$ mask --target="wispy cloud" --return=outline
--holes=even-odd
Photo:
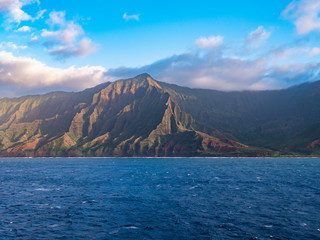
[[[23,49],[27,49],[29,47],[25,46],[21,46],[14,44],[16,43],[10,42],[2,42],[1,44],[0,42],[0,47],[3,48],[7,48],[15,50]]]
[[[313,31],[315,31],[320,32],[320,16],[319,18],[320,10],[320,0],[303,0],[299,1],[294,1],[290,3],[282,13],[283,16],[289,19],[293,20],[294,24],[295,24],[297,33],[302,35],[303,34],[307,34]]]
[[[320,63],[310,63],[308,64],[290,64],[276,65],[269,69],[267,74],[264,77],[265,81],[269,81],[276,85],[286,87],[303,83],[308,81],[312,81],[319,80]]]
[[[40,19],[43,15],[46,10],[39,10],[36,16],[32,16],[25,12],[22,8],[27,5],[34,4],[40,4],[39,0],[1,0],[0,3],[0,13],[5,14],[6,22],[6,23],[9,27],[11,24],[15,24],[19,25],[21,21],[34,21]]]
[[[320,55],[320,48],[319,47],[315,47],[313,48],[309,51],[309,55],[312,56],[316,56]]]
[[[37,36],[33,34],[31,36],[30,43],[33,44],[38,42],[39,40],[38,36]]]
[[[259,48],[262,43],[262,42],[266,40],[270,37],[271,33],[272,32],[268,32],[263,26],[259,26],[258,28],[253,31],[249,33],[246,39],[246,46],[248,47]]]
[[[96,51],[97,45],[95,44],[89,39],[82,36],[86,34],[85,33],[82,27],[78,24],[72,21],[67,21],[65,17],[65,12],[59,12],[54,11],[49,14],[50,18],[46,21],[49,26],[53,29],[59,29],[57,30],[43,29],[41,35],[45,39],[49,54],[53,55],[61,59],[70,57],[75,56],[85,56]]]
[[[126,13],[128,12],[124,13],[123,18],[124,19],[127,21],[132,20],[134,20],[139,21],[140,19],[140,14],[137,14],[129,15]]]
[[[199,48],[204,49],[215,48],[220,46],[224,43],[223,42],[224,37],[222,36],[213,36],[206,38],[207,37],[202,37],[196,40],[196,46]]]
[[[56,26],[54,25],[64,26],[66,24],[66,20],[65,15],[66,17],[66,12],[64,11],[53,11],[49,14],[49,18],[50,19],[46,20],[46,23],[52,27]]]
[[[282,48],[276,50],[273,52],[272,53],[274,57],[274,60],[284,60],[288,62],[293,61],[293,63],[296,59],[300,59],[308,57],[309,58],[315,57],[320,55],[320,48],[318,47],[307,47],[300,46],[296,47]]]
[[[79,41],[77,45],[67,45],[55,47],[49,50],[48,49],[49,55],[50,54],[63,59],[72,56],[85,56],[89,54],[94,53],[96,50],[96,45],[92,43],[92,42],[90,39],[84,38],[80,41]]]
[[[14,31],[19,32],[30,32],[31,30],[32,29],[28,26],[23,26]]]

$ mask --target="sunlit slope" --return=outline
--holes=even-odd
[[[1,99],[0,104],[0,120],[1,126],[0,131],[1,155],[6,156],[217,156],[226,155],[230,156],[247,155],[269,155],[270,151],[263,149],[252,148],[233,140],[228,136],[208,125],[198,123],[189,113],[182,111],[174,96],[148,75],[144,74],[132,79],[122,80],[98,86],[79,93],[69,93],[59,92],[36,96],[29,96],[16,99]]]

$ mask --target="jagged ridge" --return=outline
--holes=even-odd
[[[44,95],[26,97],[15,99],[1,99],[0,104],[0,139],[2,156],[191,156],[206,155],[215,156],[223,154],[235,155],[248,154],[264,154],[269,151],[253,151],[245,145],[229,139],[222,133],[212,128],[196,122],[191,115],[181,110],[179,105],[169,92],[147,74],[143,74],[131,79],[121,80],[77,93],[65,93],[61,92]]]

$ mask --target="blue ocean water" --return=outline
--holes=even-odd
[[[0,159],[0,239],[224,239],[320,239],[320,158],[314,158],[181,158],[132,158],[128,159],[106,158],[74,158]]]

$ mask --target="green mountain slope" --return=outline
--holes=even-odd
[[[285,153],[309,154],[316,153],[318,151],[316,146],[311,147],[311,143],[320,139],[320,81],[318,82],[308,83],[282,90],[268,91],[260,91],[252,92],[248,91],[238,92],[222,92],[210,90],[194,89],[183,88],[178,86],[162,83],[161,85],[171,93],[174,98],[180,105],[182,110],[191,114],[196,121],[203,124],[211,127],[231,136],[236,140],[248,145],[267,148]]]
[[[265,155],[272,154],[268,150],[252,148],[231,139],[223,133],[207,125],[198,123],[190,114],[182,110],[177,102],[167,89],[161,86],[147,74],[143,74],[131,79],[117,81],[112,83],[108,83],[77,93],[69,93],[59,92],[36,96],[30,96],[14,99],[0,99],[0,155],[5,156],[214,156]]]
[[[290,155],[320,155],[320,82],[309,83],[287,89],[274,91],[240,92],[223,92],[211,90],[191,89],[156,81],[146,73],[134,78],[107,83],[77,93],[57,92],[41,95],[0,99],[0,156],[7,156],[267,156]]]

